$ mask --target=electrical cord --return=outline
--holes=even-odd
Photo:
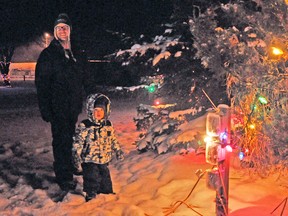
[[[288,197],[286,197],[272,212],[270,214],[274,213],[282,204],[283,203],[284,203],[282,211],[281,210],[281,215],[279,216],[283,216],[284,211],[286,207]]]
[[[199,170],[197,170],[196,173],[198,177],[197,181],[196,182],[191,190],[185,199],[180,201],[176,201],[172,206],[164,208],[165,210],[162,212],[166,215],[163,216],[167,216],[175,212],[177,208],[181,206],[183,204],[187,206],[189,208],[196,213],[201,216],[203,216],[202,214],[193,209],[194,208],[190,205],[186,203],[187,199],[189,198],[196,187],[200,180],[204,175],[207,172],[205,171],[203,172]],[[198,172],[200,171],[201,173]]]

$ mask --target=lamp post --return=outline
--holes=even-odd
[[[44,33],[45,42],[45,46],[47,49],[48,45],[48,40],[50,36],[50,34],[48,33]]]

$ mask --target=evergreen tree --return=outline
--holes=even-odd
[[[228,103],[226,92],[225,82],[215,80],[213,76],[213,72],[203,67],[200,60],[195,57],[196,50],[193,46],[193,38],[188,21],[190,16],[196,16],[210,5],[219,5],[219,1],[198,1],[189,0],[185,1],[177,1],[173,2],[174,7],[173,14],[170,19],[170,23],[165,23],[159,26],[157,31],[162,33],[151,39],[142,34],[135,45],[131,45],[131,49],[122,50],[114,55],[110,56],[112,61],[121,62],[122,67],[116,71],[122,70],[121,74],[129,77],[131,81],[130,84],[133,85],[145,84],[150,85],[152,82],[147,79],[141,79],[141,77],[158,77],[160,76],[164,79],[160,86],[151,94],[153,98],[160,98],[164,102],[177,104],[176,109],[195,108],[203,107],[204,109],[212,106],[202,91],[203,88],[217,103]]]
[[[254,1],[237,1],[216,7],[211,7],[196,18],[191,19],[189,23],[194,37],[194,46],[197,50],[196,57],[200,59],[203,66],[211,71],[218,80],[226,80],[227,93],[231,99],[231,103],[234,111],[234,121],[240,123],[234,127],[234,141],[241,149],[246,151],[250,156],[249,167],[253,166],[261,174],[269,172],[275,168],[288,169],[288,139],[287,132],[288,126],[287,81],[288,69],[288,32],[287,1],[281,0],[256,0]]]

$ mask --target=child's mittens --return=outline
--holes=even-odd
[[[83,175],[83,172],[82,167],[77,167],[79,168],[74,167],[73,174],[78,176],[79,175]]]
[[[74,167],[73,174],[76,175],[82,175],[83,170],[82,169],[81,163],[73,163]]]
[[[122,150],[118,150],[117,152],[116,150],[116,156],[117,160],[123,161],[124,159],[124,152]]]

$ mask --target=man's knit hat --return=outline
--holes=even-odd
[[[69,30],[68,41],[70,41],[70,35],[72,28],[71,20],[69,18],[67,14],[63,13],[61,13],[61,15],[60,13],[54,23],[54,38],[57,40],[59,40],[58,35],[57,37],[56,26],[61,23],[64,24],[68,25],[70,28]],[[66,57],[68,58],[67,55]]]
[[[61,13],[61,15],[60,13],[54,23],[54,29],[59,23],[63,23],[69,26],[70,28],[71,29],[72,29],[72,25],[71,21],[66,13]]]

